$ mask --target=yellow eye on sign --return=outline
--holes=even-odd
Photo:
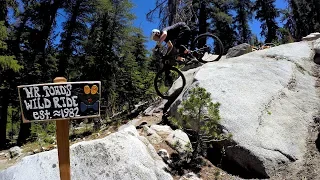
[[[94,84],[91,88],[91,94],[96,94],[98,91],[98,87],[95,85]]]
[[[85,87],[84,85],[84,92],[85,94],[89,94],[90,92],[90,88],[87,84]]]

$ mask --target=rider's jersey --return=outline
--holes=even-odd
[[[178,38],[179,37],[181,36],[179,35],[185,31],[190,31],[190,29],[184,22],[180,22],[178,23],[177,23],[173,25],[169,26],[165,28],[161,31],[161,33],[162,35],[163,31],[167,31],[167,36],[165,40],[163,40],[167,43],[170,39],[172,41]]]

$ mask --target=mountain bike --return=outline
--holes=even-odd
[[[182,72],[178,69],[180,65],[185,66],[191,65],[197,63],[205,63],[217,61],[221,58],[224,51],[223,45],[221,41],[218,37],[213,34],[209,33],[205,33],[198,36],[192,41],[190,47],[188,55],[181,52],[175,52],[168,55],[163,55],[165,50],[161,50],[157,47],[154,52],[161,60],[163,67],[156,75],[154,81],[154,85],[156,92],[161,98],[170,100],[178,96],[183,90],[186,84],[186,79]],[[173,84],[177,84],[177,90],[173,93],[168,92]],[[176,60],[177,56],[185,57],[186,60],[182,62],[183,61]],[[186,50],[186,46],[182,45],[183,46]]]

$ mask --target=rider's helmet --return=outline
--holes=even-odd
[[[160,33],[160,30],[156,29],[153,29],[151,33],[151,35],[150,39],[153,40],[153,37],[158,33]]]

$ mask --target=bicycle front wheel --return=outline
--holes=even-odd
[[[173,99],[177,97],[183,90],[186,84],[186,80],[182,72],[177,69],[178,68],[172,67],[168,67],[164,68],[157,73],[155,78],[154,81],[154,86],[157,93],[161,98],[166,99]],[[172,86],[174,86],[176,90],[170,94],[169,95],[169,91]]]
[[[222,43],[220,39],[216,36],[210,33],[204,33],[206,34],[202,34],[197,37],[196,37],[192,43],[191,50],[195,51],[194,55],[199,61],[205,63],[210,62],[217,61],[222,57],[224,50],[223,44]]]

